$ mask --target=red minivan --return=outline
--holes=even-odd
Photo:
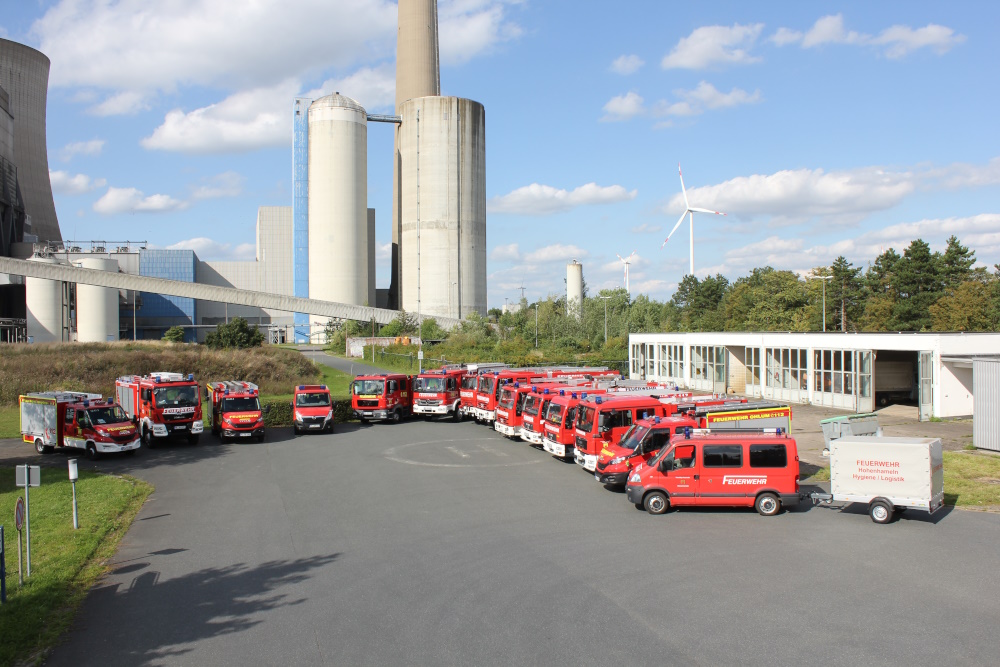
[[[785,506],[797,504],[799,500],[799,464],[796,441],[779,428],[773,432],[697,432],[675,437],[649,463],[636,466],[625,487],[628,500],[651,514],[664,514],[670,507],[695,506],[739,506],[754,507],[762,516],[774,516]]]

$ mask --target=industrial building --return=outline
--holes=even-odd
[[[974,414],[974,384],[973,357],[1000,355],[1000,333],[894,333],[676,332],[631,334],[628,341],[631,378],[662,381],[695,390],[717,393],[730,393],[865,412],[897,400],[910,401],[918,406],[921,419],[968,416]]]

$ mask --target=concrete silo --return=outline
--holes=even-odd
[[[400,104],[399,156],[401,236],[401,307],[407,311],[427,316],[464,317],[473,311],[486,314],[485,112],[482,103],[455,97],[419,97]]]
[[[567,314],[574,317],[579,320],[582,316],[583,296],[583,278],[582,265],[575,260],[567,266]]]
[[[117,289],[77,283],[76,313],[78,342],[106,342],[119,340],[119,293]],[[99,257],[86,257],[79,262],[80,267],[117,273],[119,269],[118,262],[114,259]]]
[[[375,240],[368,238],[367,175],[367,113],[354,99],[335,93],[313,101],[308,110],[308,265],[310,298],[349,304],[364,305],[369,302],[369,276],[368,245]],[[325,325],[326,319],[314,316],[310,318],[314,327]]]
[[[55,342],[69,340],[68,332],[68,310],[69,296],[68,283],[38,278],[26,277],[25,282],[26,316],[26,334],[34,343]],[[53,257],[32,256],[28,261],[50,264],[65,264],[60,260]]]

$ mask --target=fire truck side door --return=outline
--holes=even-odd
[[[75,410],[71,407],[67,407],[65,413],[63,428],[63,435],[68,435],[75,438],[77,431],[75,420]]]
[[[732,504],[732,495],[740,495],[740,488],[725,484],[727,477],[741,474],[743,462],[743,445],[738,443],[728,444],[703,445],[700,469],[701,478],[699,492],[700,504],[707,505],[723,505]]]
[[[697,464],[697,445],[680,444],[675,446],[673,452],[669,453],[661,463],[668,463],[667,470],[662,470],[660,474],[665,475],[664,486],[670,496],[671,505],[689,505],[695,503],[699,492],[700,482],[700,476]]]

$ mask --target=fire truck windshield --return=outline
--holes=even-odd
[[[594,418],[596,411],[596,407],[588,406],[581,406],[578,410],[576,428],[584,432],[589,433],[592,429]]]
[[[413,382],[413,390],[417,392],[428,392],[439,393],[445,391],[445,378],[441,377],[416,377]]]
[[[354,395],[382,395],[384,392],[385,381],[381,380],[357,380],[352,385]]]
[[[186,386],[177,386],[159,387],[153,390],[156,406],[178,406],[182,407],[198,405],[198,387],[194,385],[188,385]]]
[[[481,375],[479,381],[477,392],[489,394],[492,393],[495,381],[495,376]]]
[[[90,420],[93,425],[104,425],[122,423],[130,420],[120,406],[115,405],[110,407],[94,408],[87,410]]]
[[[643,439],[649,431],[648,427],[637,425],[633,425],[621,439],[617,446],[634,451],[638,445]]]
[[[315,393],[298,393],[295,398],[296,407],[324,407],[330,405],[330,398],[329,393],[321,392]]]
[[[260,409],[257,397],[227,397],[222,400],[221,405],[221,410],[223,413],[253,411],[259,411]]]
[[[461,381],[461,385],[462,389],[471,389],[475,390],[477,385],[477,380],[476,376],[464,376]]]
[[[553,424],[560,424],[564,406],[551,401],[548,407],[545,416],[545,420]]]
[[[502,408],[509,409],[514,407],[514,400],[516,393],[516,389],[511,388],[502,389],[501,398],[499,404]]]
[[[533,416],[537,414],[541,403],[541,397],[532,393],[526,400],[524,408],[524,413]]]

